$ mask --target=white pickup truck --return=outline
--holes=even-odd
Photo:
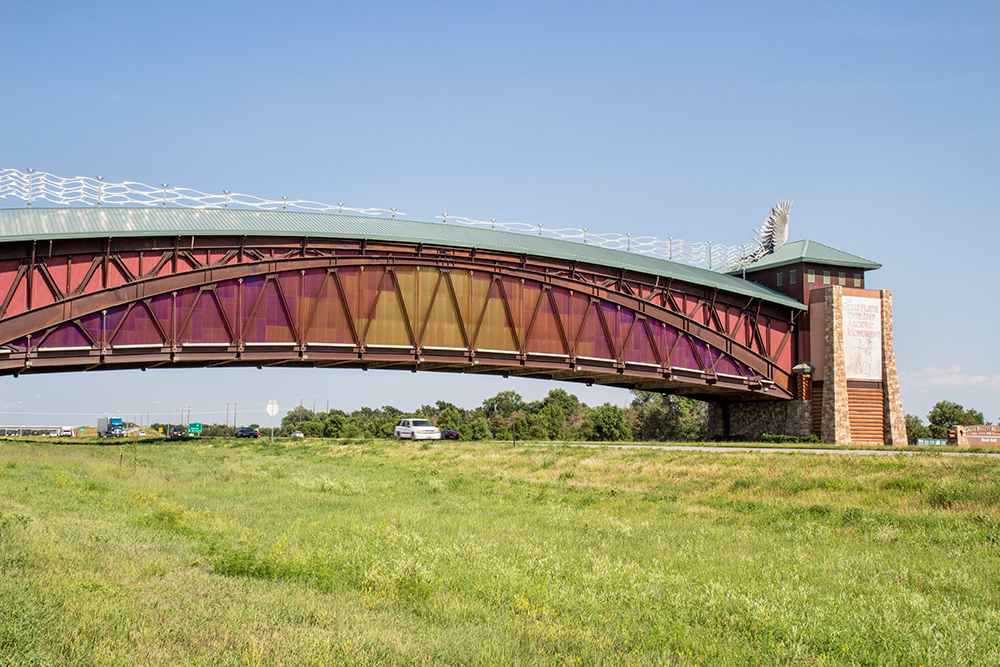
[[[420,418],[405,418],[400,420],[399,424],[394,428],[394,434],[397,439],[409,439],[413,440],[428,439],[439,440],[441,436],[440,430],[427,420]]]

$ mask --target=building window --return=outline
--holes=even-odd
[[[776,286],[781,287],[783,284],[783,272],[778,272],[776,275]]]
[[[854,276],[854,283],[855,287],[862,287],[862,275],[859,273],[855,273]]]
[[[823,270],[823,284],[828,285],[831,283],[831,276],[830,271],[825,270],[824,272]]]
[[[842,286],[846,286],[846,273],[844,272],[839,272],[839,284]]]
[[[810,268],[806,270],[807,272],[807,282],[810,283],[814,283],[815,281],[815,270],[811,268]]]
[[[796,270],[790,270],[789,280],[789,284],[793,285],[797,283],[796,274],[797,274]]]

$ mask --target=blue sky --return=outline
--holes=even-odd
[[[1000,206],[1000,6],[995,3],[664,3],[108,3],[0,1],[0,166],[194,188],[399,209],[416,221],[451,215],[732,244],[746,243],[777,199],[793,198],[790,240],[808,238],[880,262],[883,268],[868,275],[868,287],[893,290],[896,352],[906,412],[924,416],[938,399],[954,400],[1000,422],[1000,317],[996,302]],[[353,408],[391,404],[406,409],[440,398],[470,408],[503,388],[537,399],[558,385],[540,381],[383,372],[214,369],[197,371],[124,372],[0,378],[0,421],[90,421],[95,413],[152,411],[166,417],[191,404],[193,418],[224,420],[225,404],[237,402],[264,424],[266,400]],[[628,392],[568,385],[583,401],[628,403]]]

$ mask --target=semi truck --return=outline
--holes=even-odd
[[[98,437],[120,437],[124,436],[124,424],[121,418],[113,418],[103,417],[98,419]]]

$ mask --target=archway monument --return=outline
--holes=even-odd
[[[893,355],[890,292],[864,289],[864,272],[880,265],[811,241],[785,243],[789,203],[781,203],[762,228],[760,243],[731,247],[522,225],[504,225],[444,217],[442,222],[403,221],[392,211],[201,193],[5,170],[0,173],[0,198],[17,197],[28,204],[0,210],[0,375],[113,369],[224,366],[350,367],[523,376],[680,394],[711,402],[711,434],[755,439],[762,434],[819,435],[827,442],[906,443]],[[38,208],[42,199],[60,206]]]

